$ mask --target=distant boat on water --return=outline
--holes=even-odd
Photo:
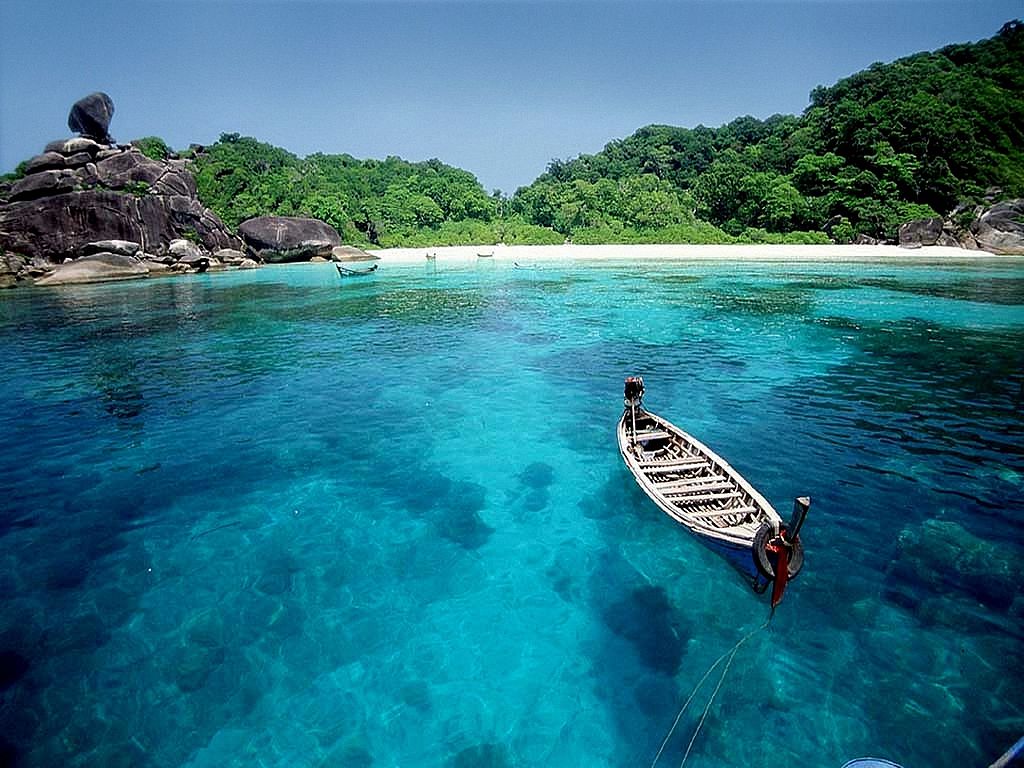
[[[374,264],[364,268],[345,267],[338,263],[335,263],[336,268],[340,277],[352,277],[365,276],[375,272],[378,268],[379,264]]]
[[[478,252],[477,254],[478,258],[491,258],[495,255],[493,251],[489,252]]]
[[[641,377],[630,377],[625,380],[623,413],[618,425],[617,436],[621,456],[640,487],[659,508],[685,527],[703,543],[721,555],[744,575],[755,591],[762,592],[773,584],[772,606],[777,605],[789,580],[797,576],[803,566],[803,549],[799,534],[810,503],[808,496],[796,499],[792,520],[786,524],[767,500],[721,457],[704,444],[666,420],[643,408],[644,385]]]

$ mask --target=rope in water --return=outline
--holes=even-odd
[[[730,649],[721,655],[706,671],[682,706],[651,764],[651,768],[655,768],[684,713],[695,696],[712,671],[728,658],[715,688],[705,707],[697,726],[689,742],[681,763],[680,768],[685,765],[694,743],[712,706],[713,702],[724,682],[727,673],[740,647],[749,639],[758,632],[768,627],[771,617],[765,623],[746,634]]]

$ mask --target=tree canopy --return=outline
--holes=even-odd
[[[624,139],[612,141],[598,154],[554,161],[534,183],[517,191],[511,205],[529,221],[551,227],[569,236],[595,225],[640,230],[684,222],[689,213],[737,237],[753,229],[776,233],[825,229],[841,240],[859,233],[891,238],[902,221],[950,211],[958,202],[978,200],[989,187],[1000,187],[1006,195],[1024,195],[1024,24],[1012,20],[991,39],[915,55],[887,64],[876,64],[830,87],[815,88],[803,116],[774,115],[763,121],[746,115],[718,128],[650,125]],[[609,180],[621,193],[642,178],[640,211],[651,208],[655,188],[661,197],[655,216],[630,216],[614,194],[588,196],[588,191]]]
[[[597,154],[552,160],[542,175],[507,199],[498,191],[488,195],[473,174],[435,160],[413,163],[397,158],[359,160],[347,154],[300,157],[252,138],[227,133],[192,159],[200,196],[231,228],[247,218],[267,214],[312,216],[332,224],[348,242],[381,245],[439,245],[472,242],[621,242],[846,241],[860,234],[892,239],[902,221],[949,212],[958,202],[979,200],[991,186],[1001,188],[1005,196],[1024,196],[1024,24],[1012,20],[990,39],[876,64],[829,87],[816,87],[802,116],[775,115],[763,120],[746,115],[718,128],[651,125],[609,143]],[[153,136],[139,142],[149,154],[166,154],[166,144]]]

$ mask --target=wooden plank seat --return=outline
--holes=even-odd
[[[726,480],[726,476],[713,474],[711,475],[703,475],[682,479],[678,479],[659,481],[654,481],[655,488],[661,491],[671,490],[677,488],[684,488],[692,486],[699,486],[708,483],[712,483]],[[733,485],[730,481],[730,487]]]
[[[634,436],[637,441],[644,441],[669,438],[672,435],[668,432],[663,430],[644,430],[642,431],[637,431]]]
[[[713,483],[688,487],[683,487],[667,488],[664,486],[655,486],[667,496],[673,498],[698,493],[706,493],[732,490],[736,487],[734,483],[727,481],[720,483]]]
[[[662,460],[642,460],[638,462],[640,467],[646,471],[661,469],[676,469],[684,467],[691,467],[701,465],[707,465],[707,461],[704,457],[698,456],[688,456],[690,457]]]
[[[742,493],[738,491],[721,493],[711,493],[674,497],[671,499],[676,506],[687,506],[698,503],[710,501],[721,501],[741,497]]]

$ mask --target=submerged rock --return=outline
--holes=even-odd
[[[922,586],[932,594],[968,596],[981,604],[1002,610],[1009,609],[1020,584],[1024,581],[1024,566],[1010,548],[982,539],[954,521],[931,519],[914,528],[906,528],[900,533],[898,552],[889,568],[890,584],[889,597],[901,604],[916,608],[927,603],[918,592]],[[899,589],[901,583],[910,588],[905,596]]]
[[[247,244],[268,262],[284,262],[307,261],[314,256],[331,257],[333,248],[340,245],[341,239],[336,230],[324,222],[314,219],[298,217],[266,216],[247,220],[239,226],[239,232]]]
[[[495,743],[483,743],[462,750],[456,754],[449,764],[453,768],[511,768],[511,764],[507,749],[504,745]]]
[[[6,690],[20,680],[28,670],[30,665],[28,659],[16,651],[12,650],[0,651],[0,691]]]
[[[534,462],[529,465],[519,474],[519,478],[524,485],[533,489],[545,489],[553,483],[554,471],[552,466],[543,462]]]
[[[622,599],[608,606],[603,613],[604,624],[615,634],[629,641],[642,662],[653,671],[670,676],[677,672],[684,654],[684,642],[677,625],[671,605],[664,588],[645,585],[634,590]]]

